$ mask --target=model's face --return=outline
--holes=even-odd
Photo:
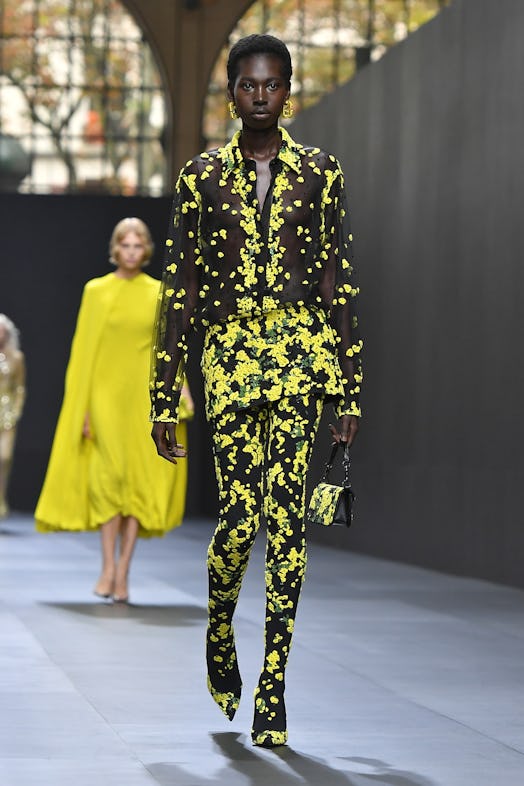
[[[117,262],[117,266],[127,272],[136,272],[141,268],[146,250],[145,245],[141,237],[134,232],[128,232],[120,241],[117,245],[117,253],[115,258]]]
[[[285,102],[289,97],[289,87],[282,75],[283,64],[279,57],[267,54],[257,54],[241,59],[238,64],[238,73],[233,86],[228,89],[229,98],[235,103],[238,115],[243,120],[243,125],[249,128],[262,130],[277,124]]]

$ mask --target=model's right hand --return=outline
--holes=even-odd
[[[347,443],[347,447],[351,446],[355,439],[359,429],[359,418],[352,415],[344,415],[338,421],[337,425],[329,424],[329,428],[331,432],[334,441],[338,443]]]
[[[186,456],[187,452],[183,445],[177,443],[176,436],[176,425],[172,423],[153,422],[151,434],[157,450],[158,455],[164,458],[170,462],[176,464],[176,457],[180,458]]]
[[[86,438],[87,439],[92,439],[92,436],[90,424],[90,418],[88,413],[86,413],[82,429],[82,437]]]

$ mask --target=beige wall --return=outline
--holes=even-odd
[[[195,0],[196,10],[186,9],[192,3],[182,0],[124,0],[125,4],[142,26],[157,56],[158,62],[164,76],[170,100],[170,120],[169,127],[171,136],[168,153],[168,165],[172,180],[185,161],[200,151],[202,146],[201,129],[202,111],[211,70],[222,45],[239,17],[251,4],[253,0]]]

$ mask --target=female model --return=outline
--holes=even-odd
[[[139,218],[125,218],[116,225],[110,243],[110,261],[117,267],[114,272],[88,282],[85,286],[66,376],[65,393],[46,477],[35,514],[38,531],[101,529],[102,569],[94,589],[95,595],[121,602],[128,601],[128,573],[137,536],[159,536],[181,523],[185,505],[186,467],[159,467],[148,433],[148,375],[151,340],[160,283],[142,271],[152,255],[153,247],[148,227]],[[191,401],[187,389],[182,396],[182,418],[190,415]]]
[[[290,115],[291,60],[286,45],[269,35],[252,35],[234,44],[228,59],[228,92],[232,114],[242,120],[242,128],[225,147],[199,155],[183,168],[176,189],[158,319],[152,382],[152,434],[159,454],[171,462],[186,455],[183,443],[178,443],[175,425],[190,327],[199,325],[205,330],[202,364],[206,397],[206,413],[212,427],[214,458],[219,491],[220,520],[208,550],[209,612],[207,635],[208,688],[218,705],[231,720],[239,704],[242,683],[237,662],[232,619],[252,544],[262,520],[267,527],[265,649],[262,669],[256,690],[252,738],[255,745],[271,747],[287,742],[284,696],[286,667],[306,558],[304,515],[306,473],[324,402],[334,401],[339,419],[333,430],[334,439],[352,442],[359,427],[360,344],[352,302],[358,291],[352,281],[342,173],[336,158],[316,148],[303,147],[278,125],[280,114]]]

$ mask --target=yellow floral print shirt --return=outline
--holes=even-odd
[[[361,415],[358,402],[362,375],[360,359],[362,346],[353,302],[359,290],[354,281],[343,174],[337,158],[317,148],[305,147],[295,142],[284,129],[280,129],[282,143],[277,157],[270,164],[272,179],[263,207],[257,201],[255,161],[244,159],[239,144],[240,131],[223,148],[203,153],[187,163],[178,178],[166,246],[166,262],[159,298],[151,377],[152,421],[176,422],[187,354],[187,339],[192,328],[213,326],[265,317],[275,311],[301,313],[301,308],[324,314],[332,329],[342,384],[336,413]]]

